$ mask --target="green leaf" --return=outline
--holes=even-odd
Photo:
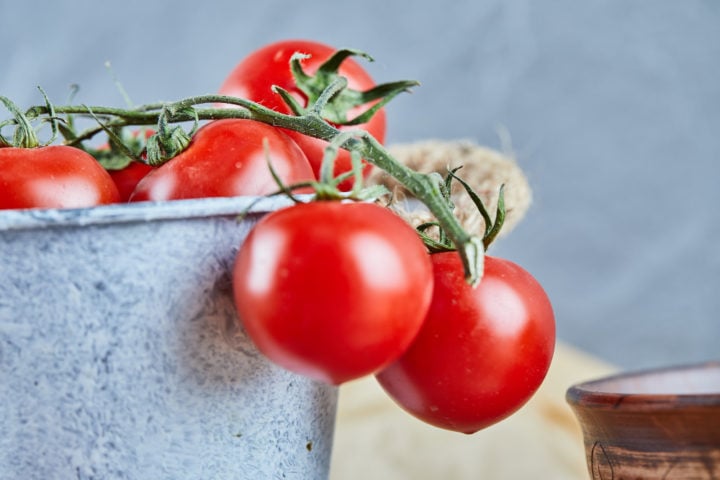
[[[500,232],[505,220],[506,212],[504,198],[504,189],[505,185],[504,184],[500,186],[498,197],[496,215],[495,221],[491,229],[487,232],[483,238],[483,243],[486,250]]]
[[[276,85],[271,86],[271,90],[281,96],[283,100],[293,113],[298,116],[305,114],[305,108],[293,97],[291,93],[284,89]]]
[[[492,227],[492,220],[482,200],[473,189],[470,185],[461,178],[456,175],[454,171],[450,171],[449,174],[462,185],[468,194],[480,213],[484,220],[485,226],[485,232],[484,237],[488,235]]]
[[[318,69],[318,71],[324,73],[337,73],[342,63],[348,58],[355,56],[361,57],[368,61],[372,62],[375,60],[368,54],[360,50],[345,48],[335,51]]]

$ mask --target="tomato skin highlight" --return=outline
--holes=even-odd
[[[528,272],[508,260],[486,256],[484,275],[478,287],[474,289],[465,282],[462,265],[456,252],[433,254],[434,288],[433,299],[423,327],[415,340],[402,357],[375,376],[380,384],[396,403],[416,417],[434,426],[470,434],[500,421],[521,408],[540,386],[550,366],[555,346],[555,322],[551,304],[542,287]]]
[[[291,111],[282,98],[271,90],[272,85],[276,85],[290,92],[303,106],[307,106],[307,100],[304,93],[297,87],[290,68],[290,58],[294,53],[299,52],[312,55],[302,61],[303,70],[311,76],[337,49],[322,43],[304,40],[285,40],[270,44],[256,50],[242,60],[227,77],[219,90],[219,94],[241,97],[260,103],[269,108],[289,115]],[[314,174],[318,176],[327,142],[290,130],[284,130],[300,147],[305,153],[313,168]],[[340,66],[338,73],[348,79],[348,87],[357,90],[366,90],[375,86],[374,80],[361,65],[352,59],[346,59]],[[386,116],[384,108],[380,110],[366,123],[355,126],[338,126],[339,130],[365,130],[382,144],[385,140],[386,130]],[[335,175],[351,170],[351,160],[348,151],[340,150],[335,165]],[[348,119],[356,116],[369,108],[372,104],[366,106],[358,107],[348,112]],[[352,186],[352,178],[341,183],[340,190],[349,190]],[[372,167],[365,163],[363,173],[368,175]]]
[[[153,201],[213,197],[228,197],[244,195],[263,195],[276,192],[279,188],[272,176],[268,164],[268,159],[280,178],[286,185],[313,180],[314,176],[306,157],[297,145],[279,129],[257,121],[242,119],[229,119],[210,122],[199,129],[194,135],[188,147],[178,155],[146,175],[139,183],[129,201]],[[267,139],[267,152],[263,143]]]
[[[107,172],[91,155],[77,148],[60,145],[30,148],[7,147],[0,149],[0,209],[59,208],[81,208],[119,202],[119,194],[115,185]]]
[[[259,350],[276,363],[292,371],[332,384],[338,384],[375,372],[400,356],[419,331],[430,301],[432,289],[431,267],[425,248],[414,230],[399,217],[387,209],[373,204],[326,201],[295,205],[269,214],[255,226],[240,248],[233,270],[234,295],[240,321]]]

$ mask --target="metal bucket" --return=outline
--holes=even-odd
[[[230,273],[236,251],[254,222],[263,214],[288,204],[286,199],[264,199],[240,222],[237,217],[255,198],[230,198],[104,206],[89,209],[0,211],[0,479],[173,479],[320,479],[328,477],[337,395],[336,388],[292,374],[269,363],[254,347],[236,322]]]

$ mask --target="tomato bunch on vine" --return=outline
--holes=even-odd
[[[484,254],[503,225],[502,189],[494,222],[473,190],[454,170],[445,176],[415,172],[392,157],[385,147],[387,103],[397,95],[419,85],[414,80],[376,84],[360,61],[373,59],[359,50],[333,48],[317,42],[294,40],[265,45],[241,60],[222,82],[218,92],[174,101],[123,108],[81,105],[54,105],[43,93],[44,103],[23,111],[8,98],[0,97],[11,118],[0,123],[0,209],[63,208],[94,208],[113,203],[157,202],[213,197],[288,195],[296,203],[262,217],[239,247],[232,273],[237,319],[259,350],[274,362],[294,372],[336,385],[372,374],[401,407],[422,420],[442,428],[471,433],[507,417],[523,405],[538,388],[549,368],[556,337],[552,307],[541,285],[518,264]],[[367,183],[367,173],[375,166],[397,179],[436,219],[416,229],[376,199],[386,191]],[[467,233],[455,216],[449,192],[452,182],[460,182],[486,220],[487,229],[483,237]],[[88,141],[100,133],[108,138],[102,147],[88,147]],[[93,126],[79,131],[75,119],[79,117],[94,120]],[[42,143],[37,130],[49,125],[50,139]],[[426,233],[433,228],[441,232],[435,239]]]

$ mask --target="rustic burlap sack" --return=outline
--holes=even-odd
[[[457,175],[467,182],[480,195],[489,214],[494,220],[500,186],[505,184],[504,191],[506,214],[505,223],[500,235],[509,233],[523,218],[531,203],[532,193],[525,175],[512,156],[463,140],[446,141],[440,140],[426,140],[419,142],[392,145],[388,147],[389,152],[400,162],[417,171],[424,173],[436,172],[445,177],[449,169],[462,166]],[[380,169],[374,169],[369,179],[370,183],[385,185],[392,193],[391,206],[415,226],[433,218],[423,209],[407,209],[405,201],[410,194],[395,180]],[[459,182],[455,182],[452,193],[453,202],[456,206],[456,215],[468,232],[482,236],[485,225],[482,217]]]

